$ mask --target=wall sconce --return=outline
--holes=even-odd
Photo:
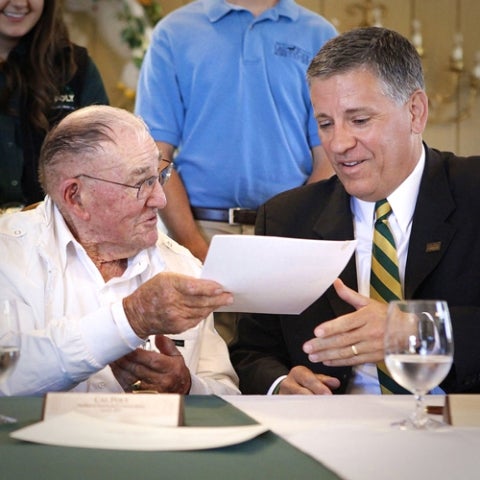
[[[429,96],[429,123],[436,124],[446,124],[459,122],[470,117],[480,90],[480,50],[476,52],[472,71],[467,71],[464,64],[463,41],[463,36],[460,32],[460,26],[457,24],[457,32],[454,36],[452,49],[449,60],[448,73],[450,77],[449,88],[449,93],[431,92],[427,89]],[[382,18],[387,12],[387,7],[380,3],[376,3],[372,0],[366,0],[361,3],[354,3],[347,6],[347,12],[351,15],[361,14],[361,19],[358,26],[382,26]],[[411,28],[411,41],[422,59],[425,55],[421,23],[414,15],[415,9],[415,1],[413,0],[411,6],[412,15]],[[460,0],[457,0],[457,13],[460,9]]]
[[[463,35],[458,32],[454,35],[452,48],[449,60],[448,71],[450,77],[449,92],[445,93],[435,92],[431,93],[427,91],[429,98],[429,123],[434,124],[447,124],[460,122],[470,117],[480,90],[480,51],[476,51],[473,68],[469,71],[465,68],[464,62],[463,43]],[[422,42],[421,27],[420,23],[418,19],[412,19],[412,42],[420,56],[423,57],[424,51]]]
[[[372,26],[382,27],[382,18],[384,14],[387,10],[383,4],[376,4],[371,0],[364,0],[364,3],[355,3],[347,6],[347,11],[350,15],[354,15],[358,12],[360,12],[362,19],[358,25],[359,27]]]

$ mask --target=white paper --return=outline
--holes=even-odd
[[[161,427],[131,424],[111,421],[83,414],[76,411],[72,411],[62,415],[57,415],[43,421],[12,432],[10,436],[18,440],[50,445],[87,448],[122,450],[159,451],[201,450],[226,446],[241,443],[251,439],[267,431],[267,427],[260,425],[232,426],[228,427]]]
[[[234,294],[234,304],[220,308],[219,311],[269,313],[299,314],[320,297],[339,275],[345,267],[355,249],[356,240],[344,241],[332,241],[248,235],[216,235],[212,239],[202,272],[201,278],[215,280]]]

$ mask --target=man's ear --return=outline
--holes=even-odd
[[[426,94],[423,90],[416,90],[412,95],[409,101],[409,105],[411,117],[412,127],[412,132],[418,134],[422,134],[426,126],[428,117],[428,98]]]
[[[79,179],[71,178],[66,180],[65,180],[61,186],[62,201],[71,214],[86,220],[89,218],[89,213],[85,210],[84,205],[82,199],[82,188],[81,183],[77,180]]]

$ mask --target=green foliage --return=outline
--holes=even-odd
[[[150,1],[140,1],[144,9],[146,16],[148,19],[151,26],[154,26],[162,17],[162,9],[159,2],[154,0]]]
[[[147,48],[149,40],[146,36],[147,29],[152,28],[162,17],[162,11],[159,2],[154,0],[136,0],[142,6],[143,12],[143,16],[138,16],[134,15],[127,1],[122,0],[123,5],[121,10],[118,15],[118,19],[124,22],[125,26],[121,31],[121,39],[132,51],[132,55],[133,61],[139,69],[142,62]]]

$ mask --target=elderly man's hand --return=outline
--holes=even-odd
[[[311,370],[304,366],[297,366],[292,368],[286,378],[280,384],[279,394],[324,395],[331,395],[333,390],[338,388],[340,386],[340,382],[337,378],[321,374],[314,374]]]
[[[213,281],[196,278],[169,272],[158,274],[143,284],[134,292],[123,299],[123,304],[126,315],[135,333],[141,338],[146,338],[150,335],[159,334],[177,334],[194,327],[202,320],[219,307],[233,303],[233,297],[231,293],[225,291],[222,286]]]
[[[139,391],[146,390],[155,391],[161,393],[169,393],[188,394],[191,386],[191,379],[189,370],[185,364],[183,356],[178,350],[172,340],[162,335],[157,335],[155,341],[156,346],[160,352],[138,349],[114,362],[110,366],[117,380],[127,393],[134,389]],[[136,384],[135,388],[132,386]]]
[[[387,304],[382,303],[361,295],[348,287],[338,278],[334,283],[334,287],[341,298],[355,308],[355,312],[338,317],[330,321],[325,322],[316,327],[314,334],[316,338],[307,341],[303,346],[304,352],[308,354],[311,362],[321,362],[329,366],[351,366],[371,362],[376,363],[384,358],[384,336],[385,332]]]

